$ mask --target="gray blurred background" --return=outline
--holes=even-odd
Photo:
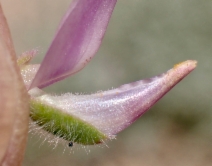
[[[72,150],[64,151],[64,146],[60,146],[55,149],[47,143],[42,144],[42,138],[39,142],[39,136],[29,135],[29,139],[23,166],[62,166],[70,165],[83,166],[115,166],[119,165],[126,166],[166,166],[185,165],[200,166],[212,165],[212,102],[211,98],[212,92],[211,86],[212,80],[212,1],[204,0],[119,0],[117,4],[104,39],[100,49],[95,57],[89,65],[76,75],[47,88],[46,91],[56,93],[73,92],[88,93],[110,89],[126,83],[154,76],[168,70],[175,64],[188,59],[194,59],[198,61],[198,65],[197,69],[181,82],[162,99],[147,113],[131,126],[119,134],[116,140],[107,142],[108,147],[87,147],[84,150],[80,145],[75,145]],[[34,62],[40,62],[45,54],[52,39],[55,31],[60,20],[70,4],[70,0],[62,0],[58,1],[46,0],[1,0],[12,34],[17,56],[23,52],[35,48],[39,48],[39,53]]]

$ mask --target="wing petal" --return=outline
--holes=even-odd
[[[62,20],[58,30],[54,39],[34,79],[29,89],[36,87],[42,88],[62,79],[77,72],[83,68],[91,59],[95,54],[100,46],[101,42],[106,30],[108,23],[117,0],[74,0],[71,5],[67,13]]]

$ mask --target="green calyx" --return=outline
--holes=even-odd
[[[56,136],[68,141],[77,143],[85,145],[91,145],[98,144],[103,142],[103,140],[107,139],[107,136],[103,134],[103,133],[99,131],[93,126],[87,123],[80,119],[63,112],[62,111],[45,104],[35,99],[31,99],[30,104],[30,115],[31,119],[37,123],[37,125],[42,126],[43,129]]]

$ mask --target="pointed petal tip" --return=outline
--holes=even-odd
[[[196,60],[188,60],[183,62],[182,62],[175,65],[174,66],[174,67],[167,72],[167,79],[169,79],[173,81],[171,82],[176,82],[175,84],[180,81],[192,71],[196,68],[197,62]]]
[[[195,60],[186,60],[188,61],[184,61],[180,63],[176,64],[175,64],[173,68],[175,69],[178,68],[182,68],[180,67],[184,68],[186,67],[187,68],[193,70],[195,67],[196,69],[197,63],[197,61]]]

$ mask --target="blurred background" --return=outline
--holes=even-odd
[[[88,166],[114,166],[118,165],[127,166],[171,166],[180,165],[193,166],[212,165],[212,99],[211,101],[212,90],[211,86],[212,80],[212,18],[212,1],[204,0],[159,0],[120,0],[117,4],[101,47],[94,59],[78,74],[47,88],[46,91],[54,93],[76,92],[85,93],[91,93],[100,90],[107,90],[120,85],[146,78],[165,72],[175,64],[188,59],[194,59],[198,61],[198,68],[187,77],[172,90],[142,117],[132,125],[118,135],[116,140],[107,142],[108,147],[104,146],[99,147],[95,146],[89,146],[84,149],[81,145],[75,145],[72,149],[64,151],[64,146],[59,146],[55,149],[46,142],[42,143],[43,139],[36,135],[29,135],[29,139],[23,166],[45,166],[49,165],[54,166],[65,165]],[[70,4],[70,0],[62,0],[58,1],[46,0],[19,0],[13,1],[5,0],[1,0],[4,11],[10,27],[17,55],[28,50],[37,48],[39,52],[34,62],[40,63],[51,42],[59,22]]]

